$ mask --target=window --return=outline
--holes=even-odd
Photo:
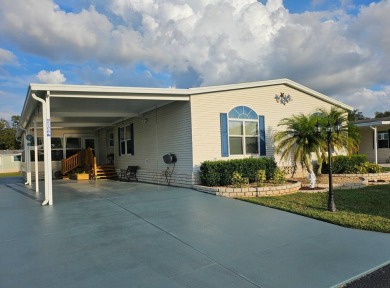
[[[81,138],[79,137],[68,137],[70,138],[66,138],[66,157],[69,157],[76,154],[81,151]]]
[[[243,106],[238,106],[233,109],[227,114],[221,112],[221,132],[222,156],[226,157],[230,155],[248,155],[259,154],[263,156],[266,155],[265,146],[264,116],[259,115],[249,107]]]
[[[119,155],[130,154],[130,155],[134,155],[134,139],[133,124],[131,124],[124,127],[122,127],[118,128],[119,148]]]
[[[13,162],[20,162],[21,160],[21,155],[14,155],[13,160]]]
[[[229,121],[229,149],[230,155],[237,155],[258,154],[258,140],[259,136],[258,129],[258,118],[257,114],[251,109],[242,105],[231,110],[228,115]]]
[[[108,132],[108,146],[110,147],[114,147],[114,133],[112,132]]]
[[[63,158],[63,138],[54,137],[52,138],[51,139],[51,149],[52,161],[61,161]],[[43,141],[42,137],[37,137],[38,151],[38,161],[44,161]],[[31,147],[30,153],[31,161],[35,161],[35,152],[33,147]],[[32,145],[34,145],[33,142],[32,140]]]
[[[389,148],[389,132],[387,131],[379,131],[378,134],[378,148]]]

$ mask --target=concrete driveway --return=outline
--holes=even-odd
[[[213,196],[187,189],[136,183],[108,181],[92,181],[78,182],[70,180],[54,181],[54,206],[40,206],[42,195],[26,188],[20,178],[0,179],[0,287],[170,287],[235,287],[336,287],[342,283],[390,262],[390,235],[386,234],[348,229],[288,213],[235,200]]]

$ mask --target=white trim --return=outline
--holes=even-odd
[[[306,93],[314,97],[324,101],[348,110],[352,111],[354,108],[330,97],[309,88],[291,80],[284,78],[285,79],[280,79],[264,81],[244,83],[237,84],[216,86],[196,88],[190,88],[189,91],[191,95],[201,94],[215,92],[234,90],[241,89],[261,87],[270,86],[282,85],[286,85]]]
[[[370,127],[386,125],[390,125],[390,121],[377,121],[373,122],[357,123],[353,124],[357,127]]]

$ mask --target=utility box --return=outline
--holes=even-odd
[[[172,164],[177,162],[177,158],[175,154],[170,153],[163,156],[164,163],[165,162],[167,164]]]

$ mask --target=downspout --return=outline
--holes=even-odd
[[[378,164],[377,146],[377,127],[371,126],[369,127],[374,130],[374,152],[375,164]]]
[[[32,98],[42,104],[43,131],[44,137],[43,136],[44,142],[44,162],[48,161],[47,160],[47,148],[48,144],[45,135],[47,127],[46,126],[47,113],[46,108],[46,102],[42,99],[36,96],[35,93],[31,93]],[[45,199],[42,204],[42,206],[47,205],[49,202],[49,187],[48,175],[49,177],[51,171],[48,172],[48,168],[45,162],[44,176],[45,174]]]
[[[35,189],[36,193],[39,193],[39,175],[38,156],[38,149],[37,126],[36,115],[34,115],[34,147],[35,171]]]
[[[24,131],[24,142],[23,140],[24,146],[25,155],[26,169],[26,179],[27,181],[23,184],[26,185],[31,185],[31,180],[32,182],[31,175],[31,166],[30,151],[29,147],[27,144],[26,138],[27,134],[27,129],[25,129],[20,127],[18,128]]]

